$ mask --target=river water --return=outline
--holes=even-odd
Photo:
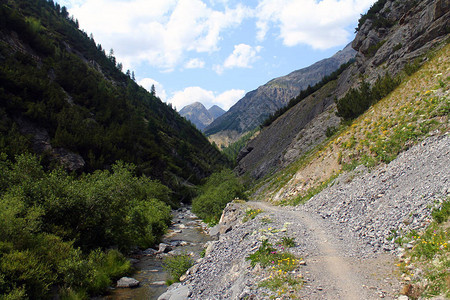
[[[108,300],[131,300],[156,299],[168,289],[164,282],[170,278],[162,266],[162,260],[160,256],[151,255],[153,256],[142,256],[135,265],[136,272],[130,276],[140,281],[139,287],[133,288],[118,288],[111,290],[109,294],[102,299]],[[180,209],[173,212],[173,219],[172,224],[162,242],[169,245],[178,245],[167,255],[174,254],[191,254],[194,261],[200,258],[200,253],[203,249],[203,244],[212,239],[203,230],[201,223],[191,212],[189,207],[185,206]]]

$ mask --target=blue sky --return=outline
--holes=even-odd
[[[201,102],[208,108],[215,104],[226,110],[250,91],[272,79],[310,65],[321,59],[330,57],[353,39],[358,19],[376,0],[252,0],[245,1],[225,0],[61,0],[56,2],[67,7],[70,14],[79,20],[80,28],[89,34],[108,51],[112,48],[117,61],[122,63],[124,68],[134,71],[139,84],[148,89],[154,84],[156,88],[156,94],[164,101],[172,103],[178,110],[186,105],[197,101]]]

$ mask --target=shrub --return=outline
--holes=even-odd
[[[385,44],[386,40],[384,40],[374,45],[372,45],[367,49],[367,53],[368,57],[373,57],[375,55],[379,48],[380,48]]]
[[[393,50],[394,52],[399,50],[404,46],[400,43],[396,44],[393,48]]]
[[[435,221],[439,224],[444,222],[448,220],[450,216],[450,201],[448,200],[442,203],[441,207],[433,210],[432,212],[432,216]]]
[[[223,210],[228,202],[229,202],[236,198],[242,198],[244,195],[244,187],[237,177],[234,174],[231,170],[225,170],[213,174],[209,177],[204,185],[200,189],[200,195],[192,200],[192,211],[206,222],[212,224],[214,224],[218,222]]]
[[[332,136],[336,133],[338,129],[334,126],[331,126],[327,127],[327,128],[325,133],[327,138],[331,137]]]
[[[350,120],[356,118],[367,110],[371,106],[386,96],[396,88],[401,83],[400,78],[392,78],[388,73],[383,77],[379,77],[372,87],[367,82],[363,81],[358,89],[352,88],[345,96],[338,100],[336,100],[337,106],[337,115],[345,120]]]
[[[62,287],[62,298],[83,298],[87,295],[96,295],[105,291],[115,278],[125,275],[130,269],[130,264],[118,250],[103,252],[105,248],[116,246],[123,250],[136,246],[148,247],[157,241],[164,232],[171,218],[170,208],[165,202],[171,198],[168,188],[145,177],[136,177],[133,173],[133,166],[120,163],[115,164],[112,171],[100,171],[77,178],[60,169],[46,172],[39,164],[38,159],[31,155],[17,155],[15,163],[7,161],[4,155],[0,155],[0,181],[10,182],[0,188],[0,293],[12,299],[24,295],[33,299],[48,298],[51,287],[57,285]]]
[[[193,262],[189,255],[185,254],[181,254],[183,255],[169,256],[165,257],[163,261],[163,267],[169,274],[171,278],[171,279],[167,281],[168,285],[169,285],[175,282],[178,282],[180,277],[193,265]]]
[[[416,58],[413,62],[406,64],[404,68],[405,73],[409,76],[413,75],[416,72],[420,69],[421,65],[420,59],[418,58]]]

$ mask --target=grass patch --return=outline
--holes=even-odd
[[[267,224],[273,223],[273,220],[269,217],[266,216],[261,219],[262,224],[266,225]]]
[[[305,194],[301,195],[298,196],[293,199],[289,199],[280,203],[282,205],[297,205],[306,203],[306,202],[319,193],[329,186],[332,181],[339,176],[337,175],[339,174],[335,174],[319,185],[318,185],[307,190]]]
[[[287,248],[295,247],[296,243],[295,245],[295,239],[291,237],[284,236],[279,243],[280,244]]]
[[[254,253],[248,256],[247,259],[251,261],[251,265],[254,266],[259,263],[264,268],[269,271],[269,276],[258,284],[258,286],[266,288],[277,294],[279,296],[286,294],[288,292],[293,293],[302,286],[303,280],[300,274],[295,272],[299,265],[299,260],[292,254],[277,250],[273,245],[268,242],[268,240],[264,240],[258,250]],[[280,243],[280,247],[284,244],[290,245],[295,244],[292,238],[284,237]]]
[[[258,215],[263,212],[263,210],[259,209],[248,208],[245,212],[245,216],[243,218],[243,222],[247,222],[248,220],[252,220]]]
[[[279,273],[275,272],[275,273],[271,275],[266,279],[260,282],[258,286],[266,288],[272,291],[272,292],[276,292],[279,297],[287,292],[291,292],[296,290],[300,288],[303,283],[303,279],[300,277],[294,277],[284,273]]]
[[[432,212],[432,216],[435,221],[439,224],[440,224],[448,220],[450,216],[450,201],[448,200],[444,202],[443,202],[440,208],[434,209]]]
[[[201,254],[199,254],[201,258],[204,258],[206,254],[206,248],[203,248],[200,253]]]
[[[450,239],[449,225],[448,223],[450,215],[450,202],[448,198],[440,207],[433,210],[432,214],[434,221],[429,225],[427,229],[421,232],[417,232],[413,231],[400,240],[404,243],[407,242],[415,246],[405,254],[405,258],[400,261],[397,265],[403,273],[413,279],[413,283],[412,288],[408,289],[407,295],[413,299],[421,297],[430,297],[442,295],[450,299],[450,254],[448,242]],[[417,275],[413,273],[420,270]]]

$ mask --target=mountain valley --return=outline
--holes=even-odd
[[[90,35],[79,29],[78,20],[53,0],[7,0],[0,7],[0,299],[150,299],[169,300],[192,299],[450,299],[450,132],[449,124],[450,102],[450,3],[446,0],[377,0],[359,20],[354,40],[334,56],[270,81],[250,92],[226,112],[216,105],[208,109],[198,101],[178,111],[138,84],[133,71],[127,70]]]

